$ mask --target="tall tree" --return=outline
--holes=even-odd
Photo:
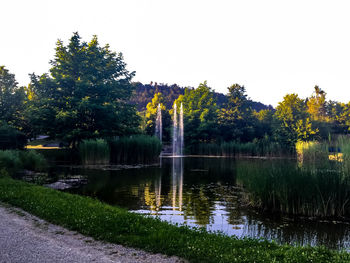
[[[154,135],[155,133],[156,119],[158,107],[159,103],[160,105],[161,110],[162,114],[163,134],[163,141],[166,142],[170,142],[171,132],[171,118],[169,112],[166,107],[165,102],[163,95],[159,92],[160,93],[155,93],[155,94],[151,102],[148,103],[146,107],[146,111],[145,115],[146,121],[146,125],[145,129],[147,134],[150,135]]]
[[[307,110],[310,115],[312,120],[319,121],[326,121],[326,93],[316,85],[314,88],[314,91],[312,95],[307,101]]]
[[[185,94],[180,96],[175,102],[178,108],[176,112],[179,112],[179,108],[181,103],[183,103],[184,119],[185,141],[185,145],[190,147],[197,144],[202,142],[206,143],[216,141],[218,133],[217,122],[217,115],[218,109],[214,98],[212,89],[208,86],[206,81],[199,85],[197,89],[193,89],[185,88]],[[171,110],[171,115],[173,112]]]
[[[61,138],[73,144],[83,139],[88,138],[112,136],[117,136],[136,132],[139,122],[134,106],[130,105],[128,101],[132,93],[131,80],[135,73],[126,70],[126,64],[121,53],[112,52],[108,45],[101,47],[96,36],[88,43],[82,41],[78,33],[74,33],[66,47],[61,40],[56,43],[56,54],[51,63],[50,75],[46,74],[40,76],[32,75],[31,86],[37,102],[33,110],[37,110],[39,120],[42,119],[47,126],[42,128],[53,137]]]
[[[275,130],[275,135],[278,140],[283,143],[292,146],[294,146],[297,141],[300,140],[304,141],[312,139],[318,131],[313,129],[312,126],[309,115],[307,112],[306,104],[304,100],[299,98],[297,94],[287,94],[284,98],[284,100],[277,105],[276,111],[274,115],[277,121],[278,125]]]
[[[253,116],[251,107],[249,102],[247,98],[246,92],[244,87],[237,84],[234,84],[228,88],[227,102],[224,106],[219,112],[218,119],[220,127],[221,135],[225,141],[236,140],[247,141],[251,140],[254,132],[253,123]]]
[[[21,123],[21,117],[24,106],[25,93],[23,87],[18,87],[18,84],[15,78],[15,75],[10,73],[4,66],[0,66],[0,121],[4,124],[10,125],[20,129]]]

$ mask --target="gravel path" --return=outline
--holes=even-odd
[[[0,262],[23,262],[27,263],[32,262],[99,262],[156,262],[173,263],[186,262],[176,257],[170,257],[159,254],[153,254],[139,250],[118,245],[96,241],[90,238],[55,225],[50,224],[17,208],[8,207],[0,203]]]

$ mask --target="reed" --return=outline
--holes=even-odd
[[[329,157],[330,144],[327,142],[323,142],[311,141],[307,142],[299,141],[296,144],[296,150],[297,156],[299,161],[314,162],[318,162],[322,163],[328,161]]]
[[[79,145],[79,151],[81,159],[83,165],[105,165],[110,163],[110,147],[107,141],[103,139],[91,139],[89,140],[83,140]]]
[[[158,138],[153,136],[139,135],[134,135],[134,136],[118,138],[110,141],[109,143],[111,148],[111,162],[115,164],[149,164],[158,161],[162,146]]]
[[[263,140],[255,140],[252,142],[243,143],[234,141],[230,142],[224,142],[220,144],[200,144],[190,149],[192,154],[205,155],[210,155],[231,157],[250,156],[261,156],[276,157],[289,156],[294,154],[293,149],[283,146],[276,142],[270,142]]]
[[[247,190],[247,194],[250,205],[260,208],[267,211],[312,217],[333,218],[346,218],[350,219],[350,175],[344,173],[338,163],[330,162],[328,168],[317,169],[313,166],[299,166],[294,162],[287,163],[284,159],[283,163],[258,161],[246,163],[242,161],[237,170],[238,180],[243,187]]]

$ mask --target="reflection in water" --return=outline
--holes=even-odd
[[[332,248],[350,248],[350,228],[348,224],[342,223],[334,223],[297,221],[285,218],[268,216],[246,207],[246,195],[242,193],[242,188],[237,185],[237,175],[243,165],[260,165],[264,167],[260,160],[239,160],[220,158],[163,158],[161,167],[153,167],[113,171],[82,170],[78,169],[64,171],[68,174],[75,174],[86,175],[89,180],[88,184],[79,189],[70,190],[80,194],[92,196],[110,204],[120,206],[138,213],[149,214],[173,223],[182,223],[192,226],[201,226],[214,231],[218,230],[230,235],[235,235],[239,237],[260,237],[284,243],[295,243],[303,245],[325,245]],[[285,161],[273,165],[284,165]]]
[[[183,189],[183,157],[180,157],[176,158],[172,158],[172,207],[174,211],[178,209],[180,211],[182,211],[182,205],[183,199],[182,201]]]

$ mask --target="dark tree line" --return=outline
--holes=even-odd
[[[9,134],[21,134],[34,139],[36,135],[43,134],[66,142],[75,147],[81,140],[91,138],[108,138],[141,133],[154,134],[156,110],[159,103],[163,113],[164,141],[170,142],[172,134],[172,111],[174,100],[178,105],[184,103],[185,143],[190,146],[202,143],[245,142],[264,140],[277,142],[287,146],[293,146],[297,141],[320,140],[325,139],[334,134],[348,134],[350,130],[350,103],[327,101],[325,92],[316,85],[310,97],[305,99],[299,98],[297,94],[287,94],[275,109],[249,99],[244,86],[237,84],[228,87],[227,95],[217,93],[204,82],[196,88],[183,88],[176,85],[131,83],[135,73],[128,71],[122,54],[111,51],[108,45],[101,47],[96,36],[89,42],[82,41],[78,33],[74,33],[66,46],[60,39],[56,45],[55,57],[50,61],[51,67],[48,73],[40,75],[32,74],[30,83],[25,87],[19,87],[14,75],[2,65],[0,69],[0,142],[5,141]]]

